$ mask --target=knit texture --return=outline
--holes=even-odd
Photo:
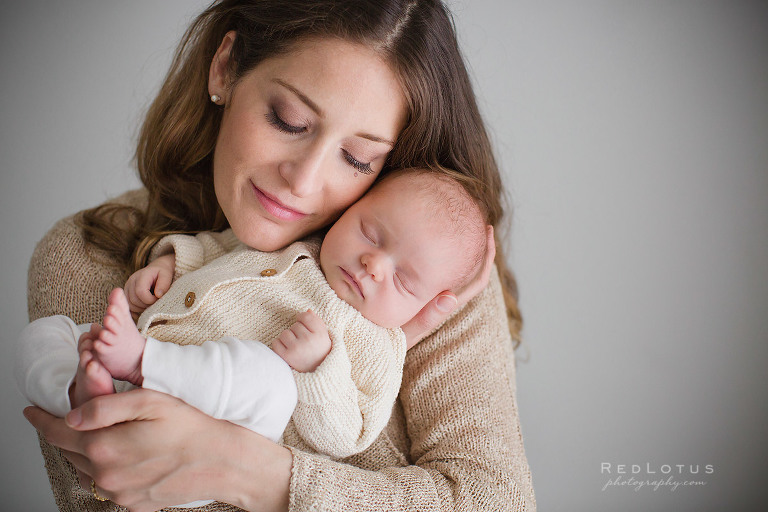
[[[338,297],[328,284],[317,262],[320,244],[319,238],[296,242],[282,250],[271,252],[256,251],[238,242],[230,229],[222,233],[202,233],[196,236],[172,235],[161,240],[159,252],[164,253],[169,245],[173,247],[177,263],[183,270],[175,272],[179,277],[167,293],[144,312],[137,322],[141,332],[158,340],[184,345],[197,345],[226,336],[270,344],[283,331],[293,324],[298,314],[311,309],[324,321],[332,342],[331,351],[315,371],[306,373],[294,372],[299,401],[283,436],[287,444],[338,458],[352,455],[368,447],[381,432],[386,424],[400,387],[406,340],[402,330],[381,327],[364,318],[359,312]]]
[[[536,508],[530,472],[524,451],[515,396],[515,366],[499,279],[493,271],[490,285],[482,293],[453,315],[441,328],[406,353],[402,385],[387,427],[365,451],[339,461],[294,448],[289,510],[345,511],[424,510],[532,511]],[[38,244],[30,263],[28,286],[29,320],[64,313],[78,323],[101,322],[105,311],[107,296],[112,288],[123,285],[120,271],[109,266],[104,255],[84,247],[81,232],[71,216],[57,223]],[[125,510],[110,502],[100,503],[79,486],[73,466],[56,449],[41,439],[41,447],[57,505],[64,512]],[[147,199],[145,191],[133,191],[116,200],[142,207]],[[238,508],[217,502],[196,511],[234,511]]]

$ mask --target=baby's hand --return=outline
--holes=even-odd
[[[170,287],[173,279],[175,263],[175,255],[169,254],[157,258],[145,267],[133,273],[126,282],[124,289],[129,305],[132,318],[136,321],[141,313],[166,293]]]
[[[272,349],[295,370],[299,372],[312,372],[320,365],[331,350],[332,344],[325,323],[313,312],[309,310],[298,315],[296,321],[292,326],[281,333],[272,345]]]

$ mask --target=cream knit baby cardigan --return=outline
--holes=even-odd
[[[367,448],[381,432],[388,420],[400,386],[406,342],[402,329],[386,329],[367,320],[356,310],[338,297],[328,284],[318,264],[320,241],[317,237],[294,243],[280,251],[262,252],[246,247],[229,229],[221,233],[204,232],[195,236],[173,235],[162,238],[153,251],[153,257],[173,249],[176,259],[175,281],[169,291],[140,316],[138,326],[142,333],[161,341],[197,345],[226,336],[270,344],[284,330],[291,326],[298,314],[311,309],[326,323],[332,343],[332,350],[314,372],[305,373],[294,372],[298,397],[297,405],[283,435],[284,443],[338,458],[349,456]]]
[[[515,364],[499,280],[493,271],[488,288],[449,318],[441,328],[407,352],[400,391],[387,427],[365,451],[339,461],[294,448],[289,511],[467,511],[533,511],[536,507],[530,472],[525,454],[515,398]],[[71,216],[58,222],[37,245],[30,263],[28,285],[28,305],[30,320],[57,314],[67,315],[77,323],[101,322],[106,308],[106,298],[113,287],[124,285],[121,271],[110,265],[106,255],[84,245],[82,234]],[[62,512],[124,510],[110,502],[96,502],[89,490],[81,490],[73,467],[57,449],[41,439],[40,444],[56,502]],[[146,190],[128,192],[114,201],[144,208],[147,200]],[[197,511],[235,511],[240,509],[218,502]]]

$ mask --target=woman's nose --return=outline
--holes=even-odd
[[[366,253],[361,257],[361,262],[367,272],[375,282],[380,282],[384,279],[386,271],[386,262],[384,256],[371,253]]]
[[[323,186],[323,162],[324,152],[322,147],[309,147],[303,149],[291,159],[280,164],[280,175],[285,179],[289,186],[292,194],[297,197],[305,197],[310,196],[322,190]]]

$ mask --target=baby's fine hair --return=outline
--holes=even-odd
[[[465,176],[445,168],[408,168],[390,172],[381,179],[379,183],[402,177],[414,181],[413,186],[418,196],[428,202],[433,219],[443,220],[444,233],[450,237],[456,248],[456,258],[462,259],[461,272],[448,282],[446,289],[456,292],[468,284],[477,276],[487,255],[487,234],[488,216],[481,206],[483,203],[475,198],[464,185]]]

